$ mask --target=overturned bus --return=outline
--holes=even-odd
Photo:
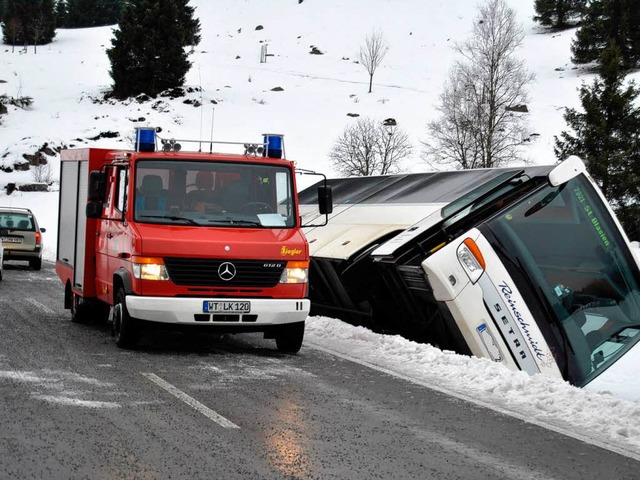
[[[485,357],[531,374],[542,373],[562,378],[577,386],[585,386],[628,352],[640,339],[640,272],[626,235],[599,189],[587,173],[582,160],[572,156],[559,165],[424,173],[326,180],[332,191],[334,208],[326,226],[306,229],[311,255],[309,292],[312,314],[334,317],[381,332],[398,333],[406,337],[460,353]],[[316,215],[317,189],[312,186],[300,193],[301,213],[306,224]]]

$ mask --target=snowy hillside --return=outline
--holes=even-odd
[[[437,2],[373,0],[368,2],[330,0],[281,1],[272,2],[221,0],[214,1],[192,1],[202,25],[202,41],[191,56],[193,67],[187,77],[187,86],[201,86],[204,92],[188,94],[191,99],[204,102],[200,109],[182,100],[156,99],[142,103],[94,104],[111,85],[106,49],[110,46],[112,27],[58,31],[54,43],[22,54],[6,46],[1,50],[0,94],[33,97],[34,103],[28,111],[11,111],[1,127],[0,161],[3,166],[11,165],[25,153],[32,153],[45,143],[53,146],[70,145],[127,146],[135,125],[162,126],[166,135],[178,138],[210,138],[212,117],[214,139],[249,141],[267,130],[285,133],[287,156],[303,166],[332,174],[327,155],[335,139],[352,120],[348,112],[379,119],[394,117],[415,145],[415,156],[404,164],[406,170],[415,171],[428,169],[419,159],[427,122],[437,116],[434,107],[455,56],[452,45],[468,36],[477,13],[477,1]],[[532,20],[534,2],[511,1],[527,35],[520,55],[537,78],[530,88],[530,126],[538,136],[526,152],[532,163],[554,163],[553,136],[563,130],[562,107],[579,105],[576,89],[582,80],[591,80],[571,67],[569,46],[574,31],[545,35]],[[355,60],[367,34],[374,30],[382,31],[390,50],[374,78],[374,92],[367,94],[367,72]],[[103,132],[117,132],[119,137],[89,141]],[[268,44],[267,63],[259,63],[262,43]],[[324,55],[310,55],[312,45]],[[0,173],[0,186],[7,182],[7,175]],[[280,86],[284,91],[271,91]]]

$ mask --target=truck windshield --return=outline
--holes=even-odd
[[[136,163],[134,193],[134,217],[137,222],[178,225],[183,224],[206,227],[261,228],[292,228],[296,221],[291,170],[284,166],[263,164],[178,160],[149,160],[141,159]]]
[[[566,379],[578,386],[583,386],[605,370],[640,340],[640,316],[639,271],[635,260],[610,213],[587,179],[581,175],[558,187],[544,186],[504,210],[480,227],[498,254],[519,290],[526,300]]]

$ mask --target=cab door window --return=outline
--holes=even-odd
[[[123,217],[126,211],[127,207],[128,197],[127,193],[128,179],[128,169],[124,168],[119,168],[116,174],[115,199],[116,200],[115,207],[116,211],[120,213]]]

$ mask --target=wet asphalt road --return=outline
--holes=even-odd
[[[128,351],[116,348],[108,324],[73,325],[63,307],[63,289],[50,263],[37,273],[17,263],[5,265],[4,279],[0,284],[0,478],[20,479],[398,479],[531,479],[640,478],[640,462],[359,365],[306,346],[295,356],[278,353],[273,342],[256,335],[220,336],[148,331],[139,350]]]

